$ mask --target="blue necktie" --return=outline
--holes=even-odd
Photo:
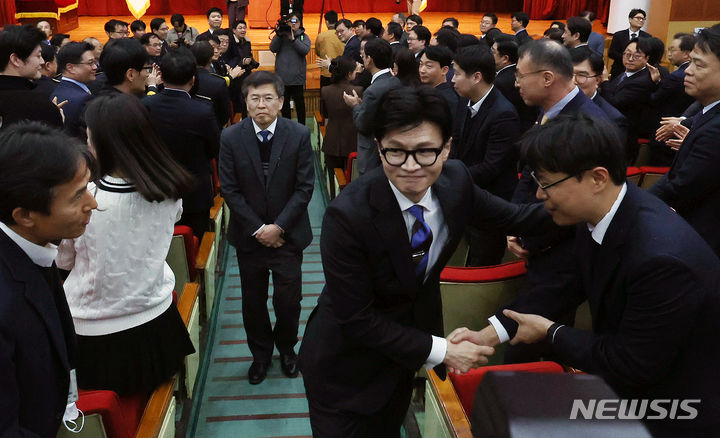
[[[424,220],[423,215],[423,208],[418,205],[414,205],[407,210],[417,219],[412,228],[411,247],[413,264],[415,264],[415,273],[419,283],[423,283],[429,259],[429,252],[432,241],[432,230]]]
[[[271,134],[271,132],[267,130],[263,130],[259,132],[262,137],[262,142],[263,144],[267,144],[269,141],[269,137]]]

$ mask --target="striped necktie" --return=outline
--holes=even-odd
[[[412,227],[411,250],[412,260],[415,266],[415,271],[416,277],[419,283],[423,282],[428,264],[429,256],[429,252],[433,237],[431,228],[424,220],[422,207],[418,205],[412,205],[408,210],[416,220]]]

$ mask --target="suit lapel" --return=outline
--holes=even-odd
[[[252,119],[248,117],[243,123],[245,123],[240,134],[242,138],[247,139],[247,141],[241,141],[239,144],[243,145],[251,161],[253,167],[259,180],[264,187],[265,181],[259,151],[257,145],[257,137],[253,126]]]
[[[458,191],[453,189],[449,178],[444,171],[432,187],[434,193],[440,204],[442,210],[444,221],[448,228],[447,239],[444,243],[434,266],[432,266],[429,278],[431,278],[444,268],[446,262],[454,251],[457,246],[453,243],[463,230],[464,227],[461,226],[457,219],[464,216],[457,211],[456,207],[464,204]]]
[[[712,108],[705,114],[701,114],[699,118],[692,124],[690,131],[687,136],[683,141],[682,146],[673,161],[672,165],[673,167],[678,163],[682,163],[684,160],[690,153],[692,149],[691,145],[694,141],[694,138],[699,134],[700,128],[714,117],[717,116],[718,111],[720,108],[720,104]]]
[[[488,115],[488,110],[494,103],[496,99],[495,94],[496,91],[494,87],[489,93],[478,110],[478,112],[475,116],[471,118],[467,128],[470,131],[467,133],[468,137],[473,134],[475,130],[482,126]],[[472,148],[466,147],[462,150],[462,154],[459,158],[463,160]],[[468,112],[471,111],[466,107]]]
[[[373,180],[370,198],[370,206],[376,210],[373,221],[378,233],[387,249],[399,280],[405,290],[413,291],[417,289],[412,261],[410,256],[411,252],[410,243],[404,220],[398,204],[387,179],[382,175]]]
[[[278,117],[274,136],[273,137],[272,147],[270,157],[267,182],[268,187],[276,169],[279,165],[281,156],[288,139],[288,132],[286,120],[280,117]]]

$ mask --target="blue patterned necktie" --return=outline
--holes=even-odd
[[[267,144],[269,141],[269,137],[271,134],[272,133],[268,130],[263,130],[259,132],[262,137],[262,142],[263,144]]]
[[[429,259],[429,252],[433,237],[431,229],[424,220],[423,215],[423,208],[418,205],[412,205],[408,210],[416,220],[412,227],[411,250],[412,260],[415,266],[415,273],[419,283],[423,283]]]

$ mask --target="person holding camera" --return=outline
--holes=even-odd
[[[199,32],[196,28],[186,25],[183,14],[173,14],[170,20],[173,28],[169,30],[166,39],[166,41],[171,48],[183,45],[188,46],[192,46],[199,34]]]
[[[294,100],[299,124],[305,124],[304,86],[306,82],[306,56],[309,52],[311,47],[311,41],[301,26],[300,19],[297,14],[291,14],[280,19],[277,24],[275,34],[270,44],[270,50],[276,54],[275,72],[283,81],[285,85],[284,98],[282,109],[282,116],[289,119],[291,115],[290,99]]]

